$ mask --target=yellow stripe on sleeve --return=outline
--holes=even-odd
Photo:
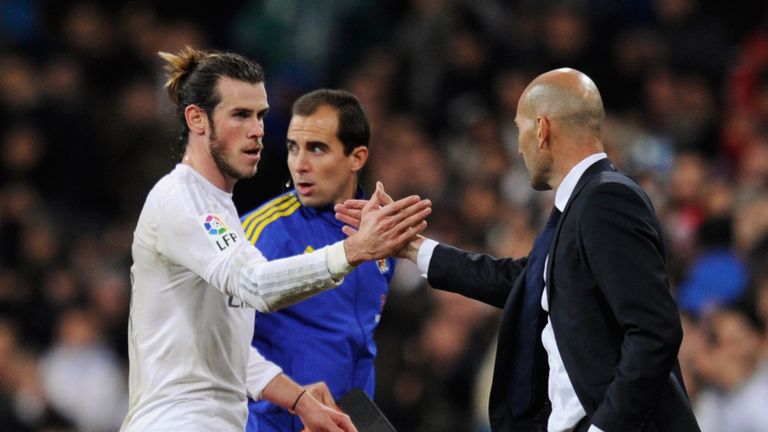
[[[286,196],[275,199],[263,207],[247,217],[242,223],[243,228],[246,233],[246,237],[250,237],[251,234],[255,226],[259,224],[262,220],[270,216],[271,214],[289,207],[293,205],[298,201],[294,193]]]
[[[294,200],[293,205],[280,211],[269,214],[265,214],[261,220],[253,226],[251,232],[247,233],[246,237],[254,246],[264,228],[272,222],[282,217],[287,216],[295,212],[301,206],[301,202]]]
[[[257,217],[268,211],[277,205],[288,200],[292,199],[296,197],[295,193],[291,193],[274,198],[268,202],[264,205],[258,209],[249,214],[243,224],[249,223],[252,219]]]

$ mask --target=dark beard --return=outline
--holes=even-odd
[[[215,127],[211,124],[210,147],[210,153],[218,169],[226,176],[239,180],[251,177],[251,175],[239,172],[226,161],[224,151],[221,144],[218,140],[216,134]]]

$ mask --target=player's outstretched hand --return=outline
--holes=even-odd
[[[348,235],[353,234],[356,230],[360,223],[362,209],[368,201],[355,199],[356,200],[348,200],[341,204],[336,204],[334,208],[336,219],[346,224],[342,229]]]
[[[353,265],[357,265],[364,261],[380,259],[395,255],[427,227],[426,218],[431,212],[431,202],[414,195],[395,201],[385,193],[382,183],[377,182],[376,190],[370,200],[359,202],[357,206],[351,205],[348,221],[355,222],[358,218],[357,229],[345,227],[344,232],[350,236],[343,242],[348,262]],[[359,203],[364,203],[360,208]]]
[[[360,224],[363,209],[369,201],[357,199],[350,199],[341,204],[336,204],[334,208],[336,213],[335,217],[342,222],[348,225],[343,227],[343,231],[349,236],[355,233]],[[380,205],[386,205],[395,201],[385,191],[382,182],[377,182],[374,194]]]

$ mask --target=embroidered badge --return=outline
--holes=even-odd
[[[218,235],[223,234],[228,231],[228,228],[223,222],[217,215],[210,214],[204,217],[203,225],[207,232],[211,235]]]
[[[203,227],[208,235],[207,237],[211,244],[215,246],[218,251],[223,251],[227,249],[238,242],[238,235],[230,229],[218,215],[212,214],[207,214],[200,217]]]
[[[387,260],[388,259],[381,259],[376,261],[379,271],[383,274],[389,271],[389,266]]]

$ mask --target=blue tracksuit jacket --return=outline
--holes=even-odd
[[[327,383],[333,395],[337,399],[353,388],[361,388],[373,398],[374,386],[374,363],[376,352],[374,331],[379,321],[388,290],[388,284],[393,275],[395,260],[391,258],[375,262],[366,262],[347,275],[340,286],[317,295],[290,307],[271,313],[256,313],[255,330],[252,344],[268,359],[282,367],[285,373],[302,385],[322,380]],[[268,202],[241,218],[247,238],[270,260],[309,252],[334,243],[347,237],[341,230],[343,224],[335,219],[333,207],[311,208],[303,206],[293,190]],[[249,401],[249,418],[247,428],[248,432],[285,431],[300,431],[303,427],[299,419],[285,410],[265,401]]]

